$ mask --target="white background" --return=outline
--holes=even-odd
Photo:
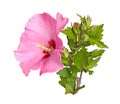
[[[114,104],[120,104],[120,69],[119,65],[120,53],[120,14],[119,10],[120,10],[119,0],[0,0],[0,104],[58,104]],[[39,76],[39,70],[35,71],[31,71],[28,77],[23,74],[19,66],[19,62],[15,60],[14,56],[13,51],[16,50],[19,43],[19,39],[26,23],[30,17],[37,13],[42,13],[47,12],[51,14],[51,15],[55,17],[56,13],[59,12],[70,19],[68,26],[70,25],[70,22],[78,21],[79,20],[75,13],[83,15],[87,15],[91,16],[93,20],[93,24],[99,24],[104,23],[104,38],[103,40],[109,47],[105,53],[100,61],[98,66],[95,68],[95,72],[93,76],[90,76],[86,74],[83,75],[82,84],[86,84],[86,88],[82,89],[78,94],[74,95],[69,94],[67,95],[64,94],[64,88],[58,84],[59,77],[54,73],[44,74],[41,76]],[[64,42],[65,42],[65,38],[62,38]]]

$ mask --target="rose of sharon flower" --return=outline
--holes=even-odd
[[[37,14],[32,17],[27,23],[25,27],[25,30],[22,35],[20,39],[20,43],[18,47],[17,51],[14,51],[15,56],[18,61],[20,61],[20,67],[21,67],[23,72],[26,76],[29,74],[30,70],[33,70],[40,69],[40,75],[47,72],[54,72],[63,68],[63,64],[61,62],[60,51],[62,50],[63,46],[63,44],[61,40],[58,36],[59,32],[64,28],[68,21],[68,19],[63,17],[60,13],[57,13],[56,18],[57,19],[55,19],[47,13],[42,13],[44,14]]]

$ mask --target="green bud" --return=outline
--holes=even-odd
[[[91,19],[88,15],[87,18],[86,22],[87,28],[89,28],[91,24]]]
[[[83,34],[82,37],[83,41],[88,41],[89,37],[87,34]]]
[[[76,35],[80,35],[80,24],[76,22],[74,23],[72,29],[73,27],[73,31]]]
[[[63,49],[65,57],[68,58],[69,54],[69,53],[68,49],[64,47]]]

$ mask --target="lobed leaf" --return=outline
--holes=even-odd
[[[88,33],[90,38],[95,39],[93,40],[100,41],[102,39],[103,33],[102,35],[103,30],[103,26],[105,25],[102,24],[100,25],[95,25],[91,26],[90,31]]]
[[[108,48],[102,41],[98,41],[94,39],[90,38],[89,37],[89,41],[91,44],[92,45],[96,44],[99,48]]]
[[[102,55],[105,51],[106,50],[98,49],[100,50],[96,49],[90,52],[92,58],[94,58]]]
[[[100,59],[100,57],[98,57],[95,59],[92,58],[88,60],[88,64],[87,68],[90,69],[98,65],[97,64],[97,63]]]
[[[87,53],[88,55],[87,50],[86,48],[83,48],[78,52],[77,53],[73,58],[73,61],[76,67],[77,66],[79,68],[83,67],[81,66],[86,66],[88,63],[88,58]]]
[[[68,77],[70,75],[69,68],[65,68],[56,73],[62,77]]]
[[[63,33],[70,39],[76,41],[76,36],[73,32],[72,28],[70,27],[68,27],[64,30],[62,30],[62,34]]]

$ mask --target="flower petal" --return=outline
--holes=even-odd
[[[14,51],[16,59],[21,62],[27,61],[31,59],[32,58],[37,55],[37,56],[41,58],[44,54],[41,52],[43,51],[38,48],[37,47],[37,42],[32,41],[28,38],[26,33],[23,33],[21,37],[19,46],[17,50],[18,51]]]
[[[39,39],[43,39],[47,41],[49,41],[51,38],[56,36],[56,29],[57,23],[55,19],[47,13],[42,13],[44,14],[37,14],[32,17],[27,23],[25,27],[26,31],[27,29],[39,34]]]
[[[46,40],[47,38],[46,39],[47,35],[46,37],[44,35],[40,35],[40,34],[30,30],[26,29],[25,32],[27,38],[37,44],[42,43],[40,44],[48,45],[48,41]]]
[[[63,64],[61,63],[60,56],[59,52],[56,50],[54,50],[50,56],[46,59],[45,58],[44,63],[42,67],[41,68],[40,75],[44,73],[50,72],[54,72],[58,70],[61,70],[63,68]]]
[[[21,62],[20,65],[24,74],[27,76],[29,72],[29,71],[33,69],[34,70],[40,68],[41,64],[42,64],[41,61],[45,54],[43,53],[41,49],[37,48],[37,42],[33,41],[30,40],[26,33],[23,33],[20,40],[20,44],[17,50],[18,51],[14,51],[15,56],[17,60]]]
[[[23,72],[27,77],[30,71],[31,70],[35,70],[39,68],[40,68],[41,64],[40,62],[42,61],[40,59],[36,57],[36,58],[30,60],[25,62],[20,63],[20,67],[21,67]]]
[[[55,40],[56,46],[57,51],[58,50],[62,50],[63,46],[63,44],[62,40],[58,37],[57,36]]]
[[[57,13],[56,17],[57,23],[57,33],[58,33],[64,28],[68,21],[68,18],[65,18],[61,15],[63,14]]]
[[[42,53],[36,53],[35,51],[27,52],[20,52],[16,51],[15,54],[17,60],[21,61],[20,66],[22,69],[23,73],[27,76],[30,71],[31,70],[35,70],[41,67],[42,63],[42,61],[41,61],[44,56],[45,55],[41,52]]]

